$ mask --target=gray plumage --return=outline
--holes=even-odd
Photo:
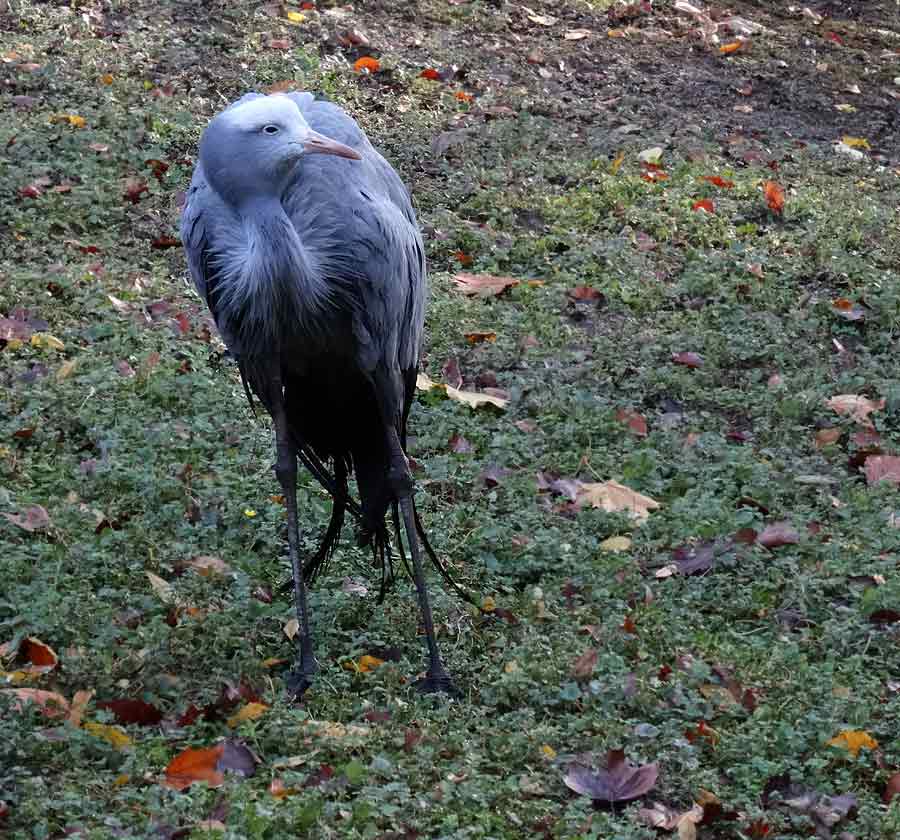
[[[208,305],[245,382],[274,418],[278,456],[276,470],[288,502],[288,531],[302,636],[300,664],[295,689],[303,691],[316,669],[307,622],[304,581],[321,567],[338,541],[345,509],[361,513],[362,541],[370,543],[384,566],[388,540],[384,517],[392,506],[400,543],[398,505],[402,510],[429,642],[428,690],[446,689],[450,683],[436,650],[415,533],[426,539],[412,503],[412,483],[405,457],[406,423],[414,391],[423,330],[426,281],[424,249],[408,193],[397,174],[343,109],[306,93],[266,96],[251,92],[218,114],[205,129],[181,224],[182,238],[195,286]],[[316,555],[303,566],[299,563],[295,497],[297,455],[334,497],[332,520]],[[348,496],[347,475],[355,470],[362,511]]]

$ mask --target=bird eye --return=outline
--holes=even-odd
[[[278,134],[280,130],[277,125],[271,124],[264,126],[262,130],[265,134],[272,135]]]

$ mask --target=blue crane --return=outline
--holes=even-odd
[[[417,686],[422,692],[455,691],[438,649],[423,568],[421,543],[441,573],[449,577],[431,548],[414,505],[414,487],[405,453],[407,422],[414,394],[424,323],[426,272],[423,244],[409,196],[399,176],[371,144],[356,122],[336,105],[305,93],[265,95],[250,92],[215,116],[204,130],[180,228],[193,282],[210,309],[225,344],[236,359],[248,399],[255,395],[273,419],[276,453],[275,471],[284,497],[299,636],[297,662],[287,685],[297,697],[310,685],[319,668],[314,652],[306,587],[335,549],[347,510],[360,519],[360,543],[370,545],[382,569],[382,596],[391,559],[386,517],[391,510],[399,549],[405,563],[400,528],[402,516],[428,647],[427,673]],[[296,491],[298,459],[333,497],[331,518],[317,551],[301,564]],[[360,504],[348,494],[348,476],[355,473]]]

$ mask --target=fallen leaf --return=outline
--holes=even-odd
[[[133,204],[137,204],[140,200],[143,193],[149,191],[149,185],[142,179],[135,177],[128,177],[125,182],[123,197]]]
[[[701,180],[703,180],[717,187],[729,189],[734,188],[735,185],[733,181],[725,179],[719,176],[703,176]]]
[[[724,44],[719,47],[719,52],[722,54],[729,54],[735,52],[740,49],[744,42],[740,41],[735,41]]]
[[[585,681],[592,675],[599,658],[599,653],[595,648],[590,648],[577,658],[573,664],[571,671],[573,678],[579,681]]]
[[[626,759],[622,750],[612,750],[607,755],[607,767],[603,769],[592,769],[580,764],[570,764],[563,781],[567,787],[579,794],[587,796],[594,800],[611,803],[631,800],[644,795],[655,786],[658,776],[658,766],[655,762],[639,767],[632,766]]]
[[[201,555],[193,558],[187,562],[187,566],[194,569],[201,577],[212,577],[218,575],[228,575],[231,571],[230,567],[220,558],[216,556],[205,555]]]
[[[305,15],[301,13],[294,11],[289,10],[286,14],[287,19],[291,22],[297,24],[303,23],[306,19]]]
[[[419,77],[434,81],[441,81],[441,75],[436,69],[432,68],[427,68],[422,70]]]
[[[856,321],[863,320],[866,316],[866,310],[858,304],[845,298],[837,298],[831,302],[832,311],[837,315],[845,320],[852,321]]]
[[[372,655],[367,654],[362,656],[357,661],[347,661],[343,663],[343,667],[348,670],[358,673],[367,673],[374,670],[384,663],[384,660]]]
[[[637,492],[613,480],[596,483],[582,483],[577,492],[576,503],[580,506],[588,505],[593,508],[598,508],[608,512],[626,512],[640,524],[647,520],[650,511],[660,507],[659,503],[653,499]]]
[[[488,274],[477,274],[458,273],[452,279],[458,290],[469,296],[479,296],[483,297],[498,296],[507,289],[519,285],[521,281],[513,277],[486,275]]]
[[[23,513],[10,514],[5,512],[3,515],[9,522],[27,532],[45,531],[50,528],[50,518],[46,509],[39,505],[33,505],[25,509]]]
[[[820,449],[833,444],[839,440],[842,434],[842,430],[836,426],[829,428],[821,429],[815,433],[815,446]]]
[[[267,712],[270,706],[259,702],[252,702],[246,704],[236,713],[228,718],[226,721],[227,726],[231,728],[235,728],[241,723],[245,721],[257,719]]]
[[[563,38],[567,40],[579,40],[590,37],[592,33],[591,30],[585,29],[575,29],[571,30],[568,30],[563,33]]]
[[[715,212],[715,206],[713,201],[707,198],[699,200],[693,203],[692,208],[693,211],[702,211],[711,214]]]
[[[567,295],[570,300],[577,302],[584,302],[605,301],[605,296],[601,291],[589,286],[577,286],[567,291]]]
[[[756,542],[762,546],[770,549],[799,542],[799,533],[788,521],[780,521],[767,526],[758,536]]]
[[[599,548],[604,551],[615,553],[626,551],[632,546],[632,539],[622,536],[613,536],[604,540],[599,544]]]
[[[299,631],[299,621],[295,618],[291,618],[283,625],[283,631],[289,640],[293,640]]]
[[[874,485],[881,481],[886,481],[896,486],[900,486],[900,456],[886,455],[872,455],[865,460],[864,469],[868,486]]]
[[[356,72],[360,73],[364,70],[370,73],[377,73],[380,69],[380,62],[375,58],[368,56],[358,58],[353,66]]]
[[[50,718],[67,717],[70,711],[69,703],[63,696],[55,692],[31,688],[16,688],[12,689],[0,689],[0,691],[12,693],[18,700],[12,704],[12,710],[20,713],[29,702],[35,704],[44,716]]]
[[[768,180],[763,182],[763,191],[767,206],[773,213],[780,214],[782,213],[785,201],[785,192],[783,187],[774,181]]]
[[[670,808],[659,802],[654,802],[651,808],[641,808],[638,812],[638,817],[642,822],[650,827],[667,831],[678,831],[678,840],[692,840],[697,836],[695,826],[704,819],[704,807],[696,802],[690,810],[682,812]]]
[[[444,390],[448,397],[475,409],[488,405],[501,409],[505,408],[509,401],[508,397],[502,397],[485,392],[481,393],[464,391],[451,386],[433,382],[426,374],[418,373],[416,383],[416,389],[422,391],[428,391],[438,389]]]
[[[885,804],[889,804],[894,798],[900,796],[900,772],[895,772],[889,777],[882,795],[882,800]]]
[[[132,740],[127,734],[117,727],[100,723],[87,721],[81,727],[92,735],[105,741],[118,750],[123,750],[132,745]]]
[[[253,776],[255,769],[255,759],[247,747],[233,740],[227,740],[213,747],[184,750],[166,766],[164,784],[176,790],[184,790],[195,782],[206,781],[209,787],[218,787],[224,782],[224,770],[232,770],[245,777]]]
[[[648,433],[648,427],[645,418],[639,413],[632,409],[619,409],[615,415],[615,419],[619,422],[625,423],[630,430],[639,437],[646,437]]]
[[[155,574],[145,570],[145,574],[149,581],[152,588],[162,602],[168,604],[177,602],[177,597],[174,589],[171,584]]]
[[[682,351],[677,353],[673,353],[671,358],[674,363],[691,368],[699,368],[703,366],[704,362],[703,357],[698,353],[690,351]]]
[[[96,704],[97,709],[106,710],[112,713],[119,724],[149,726],[159,724],[162,720],[162,712],[150,703],[139,699],[118,699],[120,700],[103,701]]]
[[[497,334],[494,332],[470,332],[464,334],[466,341],[473,346],[483,342],[495,343],[497,339]]]
[[[825,406],[842,415],[847,415],[854,421],[869,428],[873,428],[873,423],[869,420],[868,415],[875,411],[883,410],[885,406],[885,399],[871,400],[863,396],[851,394],[846,394],[833,397],[825,401]]]
[[[859,730],[843,730],[836,736],[828,741],[828,745],[837,747],[849,751],[855,758],[860,750],[864,748],[870,750],[877,749],[878,743],[868,732]]]
[[[526,11],[529,21],[544,26],[551,26],[555,24],[558,19],[550,15],[546,15],[533,12],[525,7],[523,7]]]
[[[464,91],[458,91],[454,93],[454,97],[458,100],[464,102],[469,102],[473,101],[474,97],[473,95]]]

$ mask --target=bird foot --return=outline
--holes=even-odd
[[[421,694],[426,694],[443,693],[453,698],[458,698],[463,695],[456,686],[448,673],[442,669],[436,672],[429,671],[425,678],[418,680],[412,684],[415,690]]]
[[[286,677],[285,684],[288,694],[292,700],[299,700],[305,692],[314,683],[314,679],[319,670],[318,662],[311,656],[302,658]]]

